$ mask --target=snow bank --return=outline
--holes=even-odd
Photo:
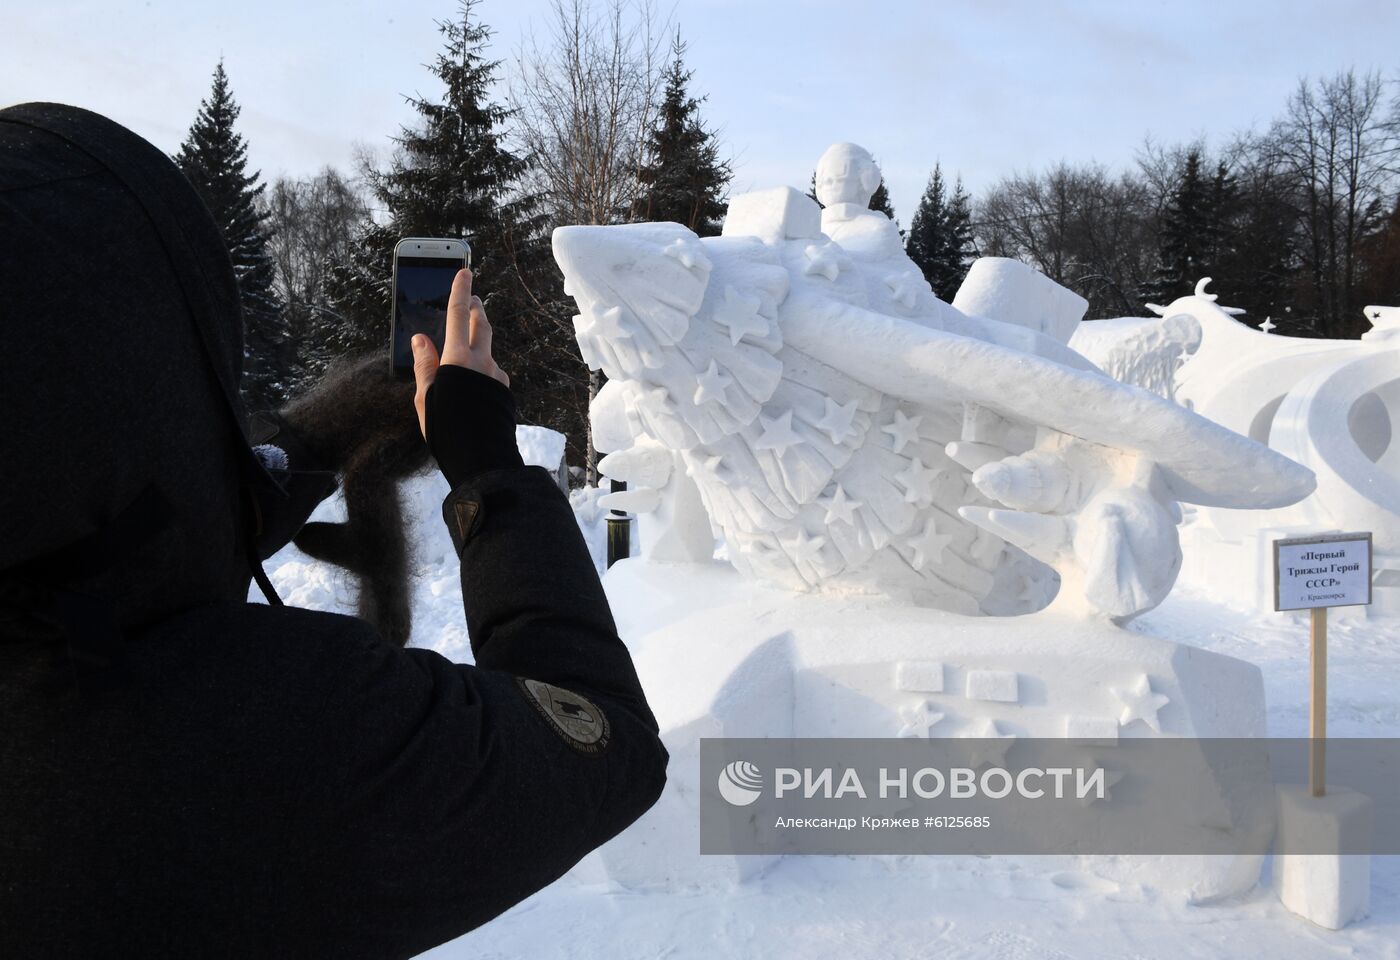
[[[754,880],[731,887],[646,894],[608,880],[599,858],[589,858],[569,875],[486,926],[425,955],[436,960],[484,956],[624,960],[635,958],[802,957],[846,960],[866,956],[1116,960],[1124,956],[1236,958],[1243,943],[1252,955],[1308,960],[1345,956],[1400,959],[1400,857],[1375,859],[1371,918],[1337,933],[1298,920],[1265,885],[1222,908],[1193,908],[1139,880],[1107,876],[1092,863],[1029,857],[792,857],[779,861]],[[1304,736],[1307,728],[1307,629],[1304,617],[1230,610],[1205,593],[1179,589],[1160,607],[1133,624],[1134,631],[1250,661],[1263,669],[1271,736]],[[1400,737],[1393,678],[1400,675],[1400,623],[1337,622],[1330,633],[1329,688],[1337,736]],[[471,661],[462,619],[457,567],[439,510],[448,485],[435,472],[406,482],[403,496],[413,521],[415,646],[432,648],[459,662]],[[353,613],[354,579],[289,547],[265,565],[284,599],[291,605]],[[632,648],[646,677],[662,677],[668,660],[693,666],[698,682],[654,697],[658,712],[676,719],[694,715],[706,675],[719,673],[727,646],[700,635],[686,645],[635,643]],[[670,596],[642,589],[622,589],[625,576],[610,591],[622,636],[641,639],[648,626],[735,601],[707,582]],[[606,511],[597,506],[600,490],[573,490],[570,500],[596,563],[604,563]],[[343,520],[344,506],[337,495],[317,509],[318,520]],[[748,589],[752,621],[765,615],[762,590]],[[670,771],[678,780],[689,774],[687,758],[675,757]],[[548,459],[541,453],[522,437],[522,455],[533,462]]]
[[[432,649],[457,662],[472,662],[463,614],[458,561],[441,514],[441,504],[451,490],[444,477],[435,469],[405,481],[400,488],[409,521],[412,562],[413,646]],[[291,544],[263,564],[279,594],[288,605],[347,614],[355,613],[355,579],[341,568],[310,558]],[[517,442],[524,462],[557,472],[564,456],[565,436],[548,428],[524,425],[517,427]],[[596,565],[602,571],[606,558],[605,513],[595,505],[600,491],[590,489],[571,492],[570,499]],[[340,523],[346,518],[343,497],[338,493],[320,505],[310,519]],[[256,586],[250,592],[250,601],[263,600]]]
[[[564,459],[566,440],[564,435],[546,427],[527,425],[518,425],[516,429],[517,444],[525,464],[542,466],[552,471],[558,468]]]

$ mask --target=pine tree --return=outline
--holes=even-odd
[[[240,296],[245,338],[242,390],[249,409],[269,409],[285,399],[295,359],[293,347],[285,327],[280,304],[273,289],[274,265],[268,250],[267,214],[261,210],[260,200],[264,189],[259,172],[247,173],[247,144],[234,128],[241,109],[233,98],[222,60],[215,68],[210,96],[202,101],[195,121],[173,159],[204,200],[220,230],[232,260]]]
[[[721,198],[732,176],[730,162],[719,160],[719,148],[715,134],[705,128],[699,117],[699,108],[705,98],[691,98],[688,93],[688,84],[693,74],[684,67],[685,46],[678,31],[672,45],[672,61],[666,75],[666,85],[656,125],[647,139],[647,164],[638,173],[643,192],[634,205],[633,219],[645,221],[666,221],[680,223],[701,236],[718,236],[727,207]]]
[[[882,175],[879,183],[868,204],[869,209],[881,212],[888,216],[890,220],[897,223],[894,211],[884,179]]]
[[[906,241],[906,253],[919,267],[937,295],[946,300],[950,300],[966,275],[973,251],[970,198],[958,179],[950,198],[947,192],[940,165],[936,164],[912,220]]]
[[[1297,247],[1298,241],[1297,216],[1290,179],[1266,164],[1244,162],[1243,180],[1222,164],[1218,166],[1211,186],[1207,233],[1210,240],[1209,260],[1201,274],[1213,277],[1212,292],[1219,295],[1221,303],[1249,311],[1242,321],[1255,326],[1266,317],[1272,317],[1282,335],[1317,335],[1298,324],[1290,310],[1296,300],[1294,287],[1298,266]],[[1169,295],[1178,296],[1189,291],[1175,290]]]
[[[1213,277],[1211,291],[1219,296],[1220,303],[1247,310],[1251,326],[1285,308],[1278,279],[1287,274],[1292,240],[1280,234],[1281,223],[1272,227],[1266,222],[1259,222],[1265,210],[1254,211],[1228,164],[1219,162],[1211,183],[1205,217],[1203,274]]]
[[[1238,212],[1239,191],[1236,179],[1231,173],[1227,164],[1221,160],[1217,167],[1211,186],[1205,217],[1206,227],[1206,262],[1213,268],[1222,268],[1232,258],[1234,239],[1234,222]]]
[[[1295,301],[1298,255],[1297,213],[1289,194],[1275,187],[1267,186],[1242,199],[1243,209],[1234,232],[1233,248],[1236,267],[1232,272],[1241,293],[1232,305],[1246,308],[1255,321],[1269,316],[1279,323],[1281,334],[1304,335],[1310,331],[1295,328],[1291,320],[1290,309]]]
[[[1389,214],[1375,233],[1370,236],[1362,247],[1360,256],[1361,300],[1365,305],[1385,305],[1400,304],[1400,194],[1397,195]]]
[[[1216,228],[1211,215],[1211,186],[1201,174],[1201,151],[1194,148],[1187,153],[1176,185],[1163,213],[1158,253],[1158,265],[1148,293],[1149,299],[1164,304],[1189,293],[1200,278],[1209,275],[1208,259],[1213,245],[1213,234]]]
[[[527,164],[504,146],[501,127],[511,113],[488,98],[499,62],[484,60],[483,52],[491,30],[471,17],[476,0],[462,0],[457,19],[437,23],[445,45],[429,69],[446,88],[442,103],[418,96],[407,99],[419,118],[417,125],[403,128],[393,140],[397,148],[387,170],[367,170],[370,189],[383,217],[365,224],[351,262],[333,273],[332,305],[347,319],[339,336],[343,351],[382,345],[388,333],[393,246],[402,236],[467,237],[473,249],[473,272],[478,275],[475,291],[484,298],[509,287],[510,265],[504,261],[507,235],[514,238],[538,225],[534,200],[516,195]]]
[[[585,408],[560,388],[562,370],[583,369],[570,329],[551,318],[554,306],[541,291],[556,285],[557,273],[550,257],[539,201],[521,188],[528,163],[505,146],[503,127],[512,113],[489,97],[499,63],[484,58],[492,30],[473,16],[477,0],[460,0],[457,18],[437,23],[445,44],[430,69],[446,88],[441,103],[418,96],[407,100],[419,117],[417,125],[401,129],[388,170],[368,171],[369,186],[382,218],[365,224],[348,262],[331,270],[329,304],[342,318],[334,337],[338,353],[382,347],[389,335],[392,253],[399,237],[466,237],[471,246],[475,293],[482,298],[493,323],[493,352],[510,375],[522,418],[580,436]]]

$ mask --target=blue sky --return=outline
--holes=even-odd
[[[1206,136],[1217,139],[1275,116],[1299,76],[1327,74],[1351,65],[1400,76],[1400,4],[1394,0],[1234,2],[1128,2],[898,0],[678,0],[673,13],[689,43],[697,90],[710,96],[705,111],[735,162],[735,191],[787,183],[805,187],[816,159],[829,142],[851,139],[873,150],[885,170],[898,215],[906,224],[935,160],[977,189],[1012,171],[1093,158],[1115,168],[1129,166],[1146,133],[1168,142]],[[176,146],[207,89],[214,62],[222,55],[242,111],[253,163],[266,175],[307,173],[326,163],[349,168],[356,141],[384,150],[387,136],[412,117],[401,95],[437,91],[423,67],[439,46],[432,20],[452,14],[453,0],[380,0],[374,3],[282,0],[85,2],[0,0],[0,104],[45,98],[76,103],[113,116],[169,151]],[[528,29],[543,30],[546,0],[482,0],[479,13],[495,30],[494,55],[509,62]]]

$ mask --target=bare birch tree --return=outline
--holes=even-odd
[[[516,140],[532,162],[525,189],[540,198],[552,224],[606,224],[626,221],[640,190],[638,174],[644,162],[647,135],[655,119],[663,76],[667,24],[660,22],[652,0],[552,0],[546,35],[529,37],[517,52],[509,96]],[[587,482],[597,483],[596,455],[589,426],[587,449]],[[557,322],[571,326],[570,311],[560,283]],[[589,377],[590,402],[602,385],[602,375],[595,371]]]
[[[339,319],[326,303],[330,265],[348,258],[357,228],[370,215],[366,200],[353,181],[328,165],[315,175],[297,179],[279,178],[262,200],[271,231],[268,249],[274,264],[274,288],[284,307],[284,313],[297,355],[294,390],[321,374],[333,354],[327,332]]]
[[[1332,336],[1354,336],[1366,328],[1355,299],[1360,248],[1382,221],[1396,182],[1396,162],[1400,152],[1400,134],[1396,121],[1397,102],[1387,102],[1385,85],[1378,73],[1359,75],[1350,70],[1319,81],[1302,80],[1288,103],[1284,117],[1274,125],[1270,145],[1296,180],[1298,212],[1303,230],[1301,249],[1312,303],[1320,328]]]
[[[986,191],[975,209],[974,224],[980,254],[1021,259],[1089,300],[1088,318],[1125,315],[1141,310],[1141,288],[1150,274],[1153,237],[1150,190],[1143,181],[1128,174],[1114,176],[1096,163],[1076,166],[1062,163],[1042,173],[1017,174],[1003,178]]]

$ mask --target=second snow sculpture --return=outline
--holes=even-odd
[[[1364,313],[1373,326],[1360,340],[1314,339],[1269,333],[1274,324],[1267,320],[1253,328],[1237,319],[1242,310],[1221,305],[1203,278],[1193,292],[1164,307],[1152,307],[1157,317],[1114,319],[1081,324],[1072,344],[1116,374],[1178,401],[1196,413],[1266,445],[1315,472],[1316,493],[1300,502],[1277,509],[1245,512],[1214,506],[1197,512],[1182,530],[1188,559],[1186,577],[1247,605],[1267,608],[1273,604],[1272,540],[1326,530],[1365,530],[1373,533],[1376,572],[1372,605],[1351,611],[1353,615],[1394,615],[1400,612],[1400,443],[1394,442],[1400,417],[1400,308],[1367,306]]]
[[[1162,601],[1180,567],[1178,502],[1235,507],[1275,507],[1295,502],[1313,489],[1312,473],[1280,455],[1143,390],[1112,380],[1065,344],[1085,308],[1082,300],[1020,262],[979,260],[951,305],[937,298],[902,249],[893,222],[867,206],[880,174],[869,154],[850,143],[829,148],[817,169],[817,192],[825,209],[790,187],[734,197],[721,237],[702,239],[675,223],[560,228],[554,235],[554,252],[581,312],[574,322],[583,358],[610,378],[592,411],[605,473],[630,484],[612,504],[662,518],[651,536],[654,559],[707,559],[717,530],[740,572],[799,588],[832,585],[870,589],[959,613],[1021,614],[1044,606],[1060,581],[1058,604],[1126,620]]]

